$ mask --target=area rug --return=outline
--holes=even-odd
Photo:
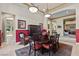
[[[60,47],[58,51],[57,52],[52,54],[52,52],[50,56],[71,56],[72,50],[72,48],[73,46],[66,44],[60,43]],[[30,46],[19,49],[15,50],[16,55],[19,56],[29,56],[29,47]],[[39,56],[48,56],[48,53],[41,54],[40,52]],[[33,49],[30,56],[34,56]]]

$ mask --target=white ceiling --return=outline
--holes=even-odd
[[[33,5],[38,7],[39,9],[40,10],[44,12],[44,8],[46,11],[47,7],[50,11],[50,9],[58,8],[59,5],[62,5],[62,3],[34,3]],[[76,10],[74,9],[65,9],[67,10],[63,10],[59,12],[52,14],[50,18],[56,18],[69,15],[72,15],[76,13]]]
[[[47,13],[47,7],[49,10],[55,8],[60,5],[64,3],[25,3],[30,6],[34,6],[38,8],[39,10],[40,11],[45,12],[46,11]]]
[[[27,3],[27,5],[32,6],[34,6],[38,8],[40,12],[41,11],[44,13],[49,12],[51,10],[55,9],[56,8],[60,8],[58,7],[63,6],[63,4],[67,5],[66,6],[68,5],[64,3],[31,3]],[[51,15],[50,19],[53,18],[55,18],[65,16],[75,14],[75,9],[66,9],[68,10],[63,10],[59,12],[55,13]],[[48,9],[46,8],[48,8],[49,11],[44,11]],[[71,6],[71,3],[67,3],[70,4]]]
[[[40,9],[38,10],[44,11],[44,9],[48,9],[46,8],[51,9],[52,9],[60,5],[62,3],[32,3]]]
[[[61,17],[71,15],[75,15],[76,14],[76,10],[74,9],[67,9],[53,14],[50,16],[50,19]]]
[[[47,9],[48,7],[49,11],[52,9],[60,7],[62,4],[62,3],[33,3],[33,5],[39,8],[39,10],[43,11],[44,12],[43,8],[44,9]],[[63,10],[59,12],[52,14],[50,18],[56,18],[69,15],[72,15],[76,13],[76,10],[74,9],[65,9],[67,10]],[[63,4],[64,4],[65,3],[63,3]]]

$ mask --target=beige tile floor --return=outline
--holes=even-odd
[[[14,45],[8,45],[4,43],[3,43],[2,47],[0,49],[0,56],[15,56],[16,54],[15,53],[15,49]]]
[[[79,44],[78,43],[73,46],[72,56],[79,56]]]
[[[29,45],[23,46],[25,45],[18,45],[19,43],[7,45],[6,43],[3,43],[3,45],[0,49],[0,56],[16,56],[15,51],[17,49],[19,49],[27,46]]]
[[[8,45],[4,43],[3,44],[2,48],[0,48],[0,56],[16,56],[15,51],[15,49],[18,49],[24,47],[26,46],[20,45],[17,44],[19,43],[15,44]],[[71,39],[72,40],[67,40],[70,38],[61,37],[65,40],[62,40],[60,37],[60,42],[63,43],[68,44],[73,46],[72,50],[72,54],[70,55],[75,56],[79,56],[79,44],[75,44],[75,42]]]

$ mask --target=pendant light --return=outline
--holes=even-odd
[[[47,3],[47,8],[45,16],[47,18],[51,16],[49,13],[48,5]]]
[[[47,18],[51,16],[50,14],[46,14],[45,17],[47,17]]]

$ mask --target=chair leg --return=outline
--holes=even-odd
[[[59,43],[57,43],[56,46],[56,50],[60,49],[59,48]]]
[[[29,55],[30,57],[31,49],[31,43],[29,43],[30,48],[29,51]]]
[[[36,49],[34,52],[34,56],[36,56]]]
[[[51,48],[49,44],[49,46],[49,57],[50,55]]]
[[[50,55],[50,48],[49,50],[49,57]]]
[[[55,53],[59,48],[59,43],[58,43],[56,44],[55,45]]]
[[[58,44],[58,49],[60,46],[58,42]]]
[[[44,53],[44,48],[41,48],[41,52],[43,56]]]
[[[53,52],[56,53],[56,44],[54,44],[53,48]]]
[[[29,57],[31,52],[31,47],[29,51]]]

